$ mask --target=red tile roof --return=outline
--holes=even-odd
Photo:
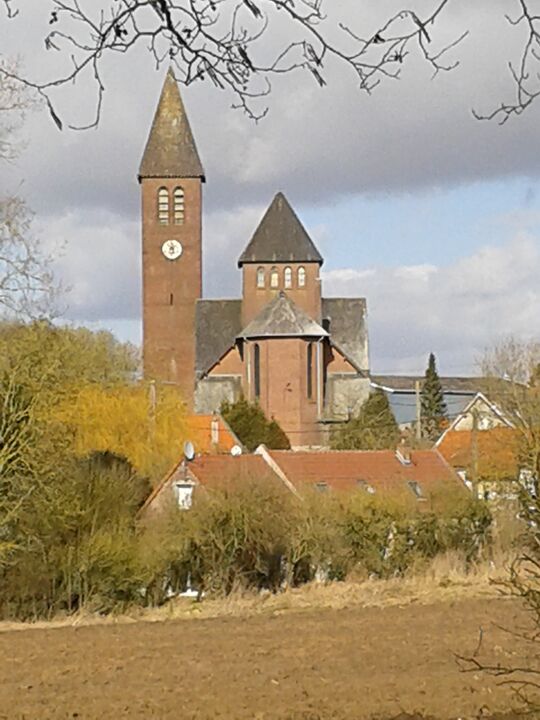
[[[221,415],[217,414],[196,414],[188,417],[186,422],[188,430],[188,434],[194,445],[196,452],[205,454],[212,453],[229,453],[231,449],[234,445],[242,445]],[[213,422],[217,422],[217,435],[218,439],[217,443],[213,443],[212,432],[212,426]]]
[[[478,475],[486,479],[501,479],[516,478],[519,471],[519,436],[515,428],[498,427],[487,430],[476,431],[476,440],[472,431],[449,431],[445,433],[438,445],[438,450],[453,467],[471,471],[473,463],[474,445],[476,441],[476,451],[478,459]]]
[[[303,485],[313,485],[324,483],[333,490],[350,490],[357,489],[361,480],[370,485],[377,491],[392,492],[405,490],[410,493],[408,481],[414,481],[419,484],[423,492],[427,494],[443,483],[450,483],[462,487],[461,480],[438,452],[434,450],[415,451],[411,452],[411,464],[405,465],[400,462],[392,450],[377,451],[292,452],[288,451],[268,451],[272,458],[298,489]]]
[[[261,456],[248,454],[235,457],[228,455],[209,455],[196,457],[188,466],[190,472],[202,486],[209,486],[213,484],[241,479],[258,479],[271,476],[277,479],[267,464]]]

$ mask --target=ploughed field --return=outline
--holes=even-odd
[[[193,719],[228,718],[321,720],[334,719],[392,718],[404,712],[440,718],[484,716],[507,710],[513,705],[509,691],[481,673],[460,673],[454,655],[478,653],[478,659],[498,663],[522,661],[527,648],[496,625],[514,629],[525,621],[518,603],[505,599],[471,599],[436,604],[306,611],[273,615],[151,622],[4,631],[0,633],[0,718],[46,719],[51,718],[164,718]],[[478,651],[479,628],[483,628],[483,638]]]

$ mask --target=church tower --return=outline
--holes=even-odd
[[[205,176],[174,74],[168,71],[140,166],[138,178],[141,185],[142,205],[143,340],[143,365],[145,378],[178,385],[188,405],[192,406],[195,381],[195,320],[196,302],[202,295],[202,186]]]

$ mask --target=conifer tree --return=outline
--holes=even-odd
[[[378,450],[395,448],[398,442],[399,432],[398,426],[389,404],[386,394],[380,389],[376,389],[369,396],[362,406],[357,417],[353,418],[346,423],[334,434],[331,444],[334,449]]]
[[[233,403],[222,403],[221,414],[235,434],[250,453],[263,443],[270,449],[290,449],[290,443],[286,435],[275,419],[268,421],[262,409],[258,403],[251,403],[243,397]]]
[[[433,442],[438,438],[445,426],[448,416],[441,383],[436,367],[436,361],[434,353],[430,353],[427,370],[426,369],[424,382],[421,393],[421,413],[422,437]]]

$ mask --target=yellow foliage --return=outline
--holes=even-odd
[[[81,457],[93,452],[111,452],[125,457],[139,474],[155,479],[172,465],[181,455],[183,444],[188,437],[188,425],[185,405],[176,389],[171,387],[159,387],[156,392],[150,385],[141,383],[136,385],[118,385],[107,388],[94,384],[85,385],[75,393],[63,399],[52,412],[54,420],[61,422],[70,433],[73,453]]]

